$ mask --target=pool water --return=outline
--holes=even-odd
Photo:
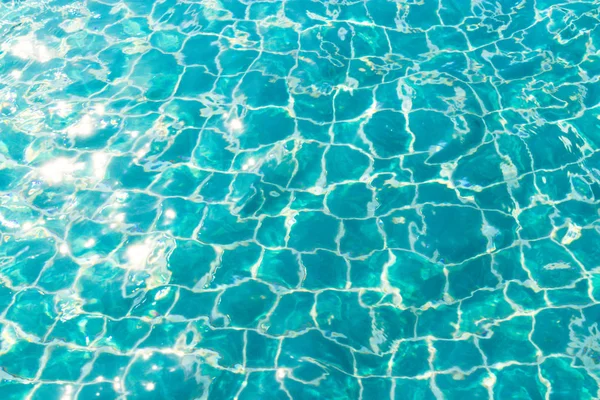
[[[0,4],[0,399],[592,399],[600,397],[600,151],[600,3],[596,1],[519,0],[284,1],[224,0],[16,0]]]

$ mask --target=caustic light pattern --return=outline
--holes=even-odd
[[[1,399],[598,399],[600,372],[600,158],[600,4],[596,1],[518,0],[279,1],[223,0],[19,0],[0,3],[0,395]]]

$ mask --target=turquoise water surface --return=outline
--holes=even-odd
[[[275,1],[241,0],[3,0],[0,6],[0,399],[365,399],[597,399],[600,395],[600,150],[600,5],[599,1],[518,0]]]

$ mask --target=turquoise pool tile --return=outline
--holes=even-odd
[[[316,308],[317,316],[316,321],[319,327],[329,334],[335,335],[337,342],[347,345],[357,350],[371,347],[371,332],[367,327],[371,326],[373,322],[368,308],[362,307],[359,302],[359,296],[355,293],[347,293],[330,290],[319,293],[316,297]]]
[[[125,390],[135,393],[133,398],[159,399],[172,397],[175,398],[192,398],[204,392],[206,384],[200,383],[187,379],[185,369],[180,366],[176,356],[155,353],[146,360],[139,358],[132,362],[126,378],[122,384]],[[147,389],[154,387],[153,391]],[[158,368],[150,368],[154,365]],[[148,386],[152,384],[155,386]]]
[[[282,343],[279,362],[282,367],[292,367],[298,365],[297,355],[299,352],[309,357],[317,358],[338,369],[342,372],[351,373],[352,369],[353,361],[352,355],[349,349],[324,336],[323,334],[316,330],[312,330],[299,336],[285,338]]]
[[[366,376],[373,375],[382,376],[387,375],[388,364],[392,357],[391,354],[380,355],[363,352],[354,352],[354,356],[357,361],[357,370],[360,376]],[[372,378],[363,379],[363,383],[368,382],[367,386],[372,386],[374,391],[390,385],[391,383],[389,379]]]
[[[386,215],[394,211],[395,209],[410,206],[415,200],[417,192],[417,187],[412,185],[402,186],[398,186],[397,181],[397,177],[392,174],[385,173],[380,175],[371,182],[371,185],[375,192],[376,209],[375,211],[376,215]],[[419,187],[419,194],[420,196],[422,187]]]
[[[350,184],[341,184],[333,187],[326,198],[325,204],[331,213],[337,217],[342,218],[363,218],[368,215],[370,205],[372,208],[373,192],[366,184],[360,183],[352,183]]]
[[[117,318],[125,316],[131,307],[132,299],[126,298],[122,292],[122,288],[125,283],[125,271],[112,265],[106,264],[98,264],[88,269],[82,273],[76,285],[77,293],[84,301],[83,309],[88,312],[99,312],[105,315]]]
[[[301,259],[305,272],[305,276],[302,282],[302,287],[311,290],[315,290],[331,288],[343,289],[347,287],[348,281],[349,266],[347,261],[343,258],[330,251],[318,250],[313,254],[303,254]]]
[[[279,340],[267,337],[255,331],[248,331],[246,339],[247,342],[245,350],[246,356],[246,366],[252,368],[267,368],[274,364],[276,357],[280,341]]]
[[[454,206],[436,206],[424,205],[422,212],[427,229],[425,234],[414,246],[430,257],[437,253],[443,261],[453,263],[468,259],[485,252],[486,248],[486,240],[481,230],[482,226],[482,212],[474,208]]]
[[[65,392],[65,385],[50,383],[40,384],[40,386],[34,390],[32,390],[31,397],[36,400],[39,400],[47,398],[60,398]]]
[[[194,292],[190,290],[182,288],[179,292],[177,300],[170,311],[170,314],[176,316],[181,316],[184,318],[191,319],[201,317],[207,317],[211,316],[218,292]]]
[[[15,323],[26,333],[43,338],[53,324],[57,314],[56,310],[54,306],[55,298],[52,294],[47,294],[35,289],[28,289],[15,294],[13,303],[6,312],[6,319]]]
[[[544,378],[549,380],[554,383],[553,387],[552,396],[557,399],[567,399],[575,392],[580,399],[592,399],[597,397],[598,389],[598,383],[581,369],[577,369],[570,367],[569,359],[563,358],[547,358],[540,367],[541,374]]]
[[[112,384],[107,382],[105,383],[99,383],[82,386],[81,391],[80,390],[79,395],[86,398],[94,398],[104,400],[108,400],[118,396],[118,392],[116,392]]]
[[[569,305],[584,306],[589,303],[590,295],[590,291],[593,287],[587,279],[584,279],[577,282],[571,287],[567,289],[547,290],[547,296],[550,303],[555,306],[567,306]]]
[[[192,240],[181,240],[177,242],[177,247],[169,254],[169,265],[168,269],[171,274],[170,278],[173,283],[192,289],[197,285],[204,283],[205,286],[208,282],[202,282],[205,277],[211,270],[211,265],[215,262],[217,255],[213,247],[196,242]]]
[[[397,251],[393,253],[395,259],[393,264],[389,266],[387,272],[389,281],[392,286],[398,288],[402,297],[402,301],[405,306],[411,306],[420,307],[429,302],[436,302],[442,300],[446,283],[446,279],[442,265],[431,262],[423,257],[417,256],[414,253]]]
[[[52,380],[75,381],[81,376],[83,367],[90,362],[93,358],[92,352],[75,350],[62,346],[53,346],[50,351],[46,365],[44,366],[41,378],[45,380]]]
[[[128,356],[123,356],[104,351],[98,353],[91,367],[90,371],[86,376],[84,380],[86,382],[91,382],[99,378],[103,378],[108,380],[112,380],[121,376],[128,365],[130,360]]]
[[[207,375],[218,376],[218,379],[208,387],[208,394],[214,398],[230,398],[235,396],[242,388],[246,378],[244,374],[236,373],[225,370],[214,368],[207,364],[200,367],[201,372]]]
[[[25,379],[33,379],[41,366],[41,359],[44,353],[44,346],[22,340],[15,343],[0,356],[0,362],[5,365],[4,369],[6,373],[10,374],[18,378]],[[9,392],[9,388],[4,388],[1,390]],[[19,392],[25,388],[14,389]],[[3,327],[4,332],[7,328]]]
[[[334,99],[334,108],[336,120],[340,121],[353,119],[361,117],[373,104],[373,89],[357,89],[359,90],[345,91],[338,92],[337,96]]]
[[[232,209],[223,205],[216,204],[208,206],[202,225],[198,233],[198,237],[202,242],[221,244],[232,244],[236,242],[247,240],[252,238],[257,224],[257,220],[248,219],[244,220],[232,214]]]
[[[244,350],[244,340],[243,333],[237,330],[223,329],[214,330],[200,322],[199,325],[200,341],[194,346],[200,349],[204,349],[213,355],[218,355],[218,359],[217,364],[222,367],[234,368],[243,364]]]
[[[415,377],[423,374],[430,370],[428,361],[429,355],[428,344],[423,340],[418,340],[414,341],[401,341],[392,364],[392,375],[400,377]]]
[[[570,330],[569,325],[574,318],[578,318],[581,314],[576,310],[565,308],[549,308],[539,311],[535,316],[535,327],[531,335],[531,340],[541,351],[545,355],[565,352],[570,342]],[[552,326],[552,330],[548,329]]]
[[[347,254],[353,257],[364,256],[378,250],[383,250],[384,246],[384,241],[378,226],[380,220],[373,218],[363,220],[357,219],[348,219],[343,221],[343,226],[344,234],[340,241],[340,253]]]
[[[384,266],[389,261],[389,253],[386,251],[376,251],[372,255],[350,261],[350,277],[351,285],[356,288],[379,288],[381,284],[381,276]]]
[[[346,375],[335,369],[331,368],[324,371],[324,379],[321,380],[319,387],[312,385],[306,385],[291,379],[286,380],[286,387],[289,387],[289,391],[294,398],[313,398],[318,397],[321,391],[332,393],[331,398],[333,399],[358,398],[360,390],[357,378]],[[320,368],[313,364],[308,364],[307,368],[317,369]]]
[[[263,250],[258,245],[251,243],[241,243],[240,245],[223,251],[219,261],[218,267],[214,273],[210,282],[212,286],[228,285],[242,279],[252,277],[251,269],[258,263]]]
[[[315,322],[311,315],[311,311],[315,303],[315,296],[313,293],[296,291],[292,293],[282,295],[277,302],[276,306],[267,322],[265,322],[267,333],[278,336],[285,335],[289,332],[301,332],[315,327]]]
[[[281,400],[289,398],[288,396],[281,388],[275,377],[275,373],[271,371],[259,371],[250,374],[247,380],[247,384],[243,389],[239,396],[240,399],[249,399],[247,400],[258,398],[281,399]]]
[[[399,400],[407,398],[417,398],[425,400],[432,400],[436,398],[429,380],[406,379],[400,378],[395,380],[396,388],[394,392],[394,400]]]
[[[483,365],[483,356],[477,344],[472,338],[461,340],[444,340],[436,341],[432,344],[435,349],[435,356],[433,363],[436,370],[443,371],[456,367],[466,372],[472,369]]]
[[[399,154],[407,153],[411,142],[411,135],[405,131],[406,120],[402,113],[390,111],[381,111],[373,115],[364,126],[364,133],[368,142],[370,142],[375,155],[384,158],[398,155]]]
[[[461,318],[460,331],[476,334],[485,334],[488,330],[488,326],[493,320],[505,318],[512,314],[513,310],[511,306],[506,299],[502,291],[497,290],[483,290],[475,292],[472,296],[464,300],[461,305]]]
[[[415,328],[417,321],[415,314],[409,310],[400,310],[392,304],[375,308],[374,313],[374,319],[376,328],[388,333],[384,338],[380,337],[373,341],[381,351],[389,351],[392,346],[393,348],[395,340],[410,339],[415,337]]]
[[[542,290],[536,290],[525,285],[515,282],[509,282],[506,289],[506,296],[512,302],[520,307],[524,310],[535,310],[549,306],[545,298],[545,292]]]
[[[540,287],[549,288],[554,288],[572,284],[583,275],[581,268],[568,252],[560,245],[550,239],[539,240],[541,241],[530,242],[530,247],[522,249],[525,259],[525,265],[531,273],[531,275],[538,283]]]
[[[159,206],[160,212],[156,225],[164,231],[169,232],[176,237],[187,239],[192,239],[193,234],[201,220],[206,205],[197,201],[192,201],[177,197],[171,197],[163,200]]]
[[[163,196],[188,196],[195,192],[196,188],[202,184],[207,178],[209,174],[205,171],[190,168],[186,166],[183,166],[165,170],[149,188],[153,192]]]
[[[320,212],[301,212],[295,218],[296,222],[292,226],[290,230],[290,238],[288,244],[291,247],[301,251],[312,251],[318,249],[322,249],[337,250],[336,239],[338,235],[340,227],[340,223],[336,218]],[[314,231],[311,226],[319,226],[319,231]]]
[[[225,315],[232,326],[239,327],[256,327],[258,323],[275,304],[276,296],[268,285],[256,280],[248,280],[236,286],[232,286],[223,292],[220,298],[218,310]]]
[[[271,282],[276,285],[291,288],[299,286],[301,277],[301,271],[299,261],[299,255],[289,250],[265,250],[257,274],[258,278]]]
[[[19,241],[9,242],[2,251],[2,256],[12,258],[12,263],[1,267],[2,274],[14,285],[31,285],[38,279],[45,265],[54,259],[56,247],[52,241],[44,240],[29,240],[27,241]],[[66,259],[67,262],[72,260]]]
[[[481,288],[486,288],[494,289],[499,283],[498,277],[494,273],[492,269],[492,258],[488,254],[471,260],[460,265],[454,266],[448,268],[448,294],[454,298],[464,298],[468,297],[475,291]]]
[[[127,351],[136,347],[138,343],[150,333],[151,329],[151,325],[147,322],[137,318],[126,318],[128,317],[118,320],[107,320],[106,325],[106,334],[103,338],[99,340],[99,344],[122,351]]]
[[[488,338],[483,338],[479,340],[479,344],[482,351],[485,355],[488,363],[493,364],[507,362],[513,360],[524,363],[532,363],[537,360],[538,352],[529,338],[529,333],[533,329],[532,325],[533,321],[531,317],[516,317],[502,322],[499,325],[491,328],[491,336]]]
[[[361,381],[362,390],[362,394],[363,398],[386,398],[391,392],[392,381],[390,379],[380,378],[363,378]]]
[[[445,398],[456,400],[468,397],[474,399],[485,399],[489,398],[488,390],[484,387],[483,382],[489,374],[483,369],[478,369],[470,374],[461,377],[460,385],[456,385],[456,378],[449,374],[439,375],[436,379],[436,383],[440,391]]]
[[[5,381],[0,383],[0,387],[3,392],[7,397],[9,399],[19,399],[24,397],[31,393],[33,388],[32,384],[23,383],[19,383],[14,381]]]
[[[101,338],[105,322],[104,318],[100,317],[93,317],[80,316],[65,320],[59,320],[48,335],[47,340],[57,340],[82,346],[86,346],[97,339]]]
[[[335,183],[339,183],[350,180],[358,180],[362,176],[369,166],[370,160],[368,156],[355,147],[347,145],[336,145],[328,148],[325,154],[325,164],[327,176],[327,182],[331,184]]]
[[[260,225],[257,230],[256,239],[260,244],[266,247],[284,247],[286,240],[286,226],[285,228],[286,218],[282,216],[276,217],[266,217],[262,219]]]
[[[159,286],[149,290],[138,298],[135,305],[130,310],[129,315],[141,317],[154,318],[160,316],[164,316],[172,307],[176,298],[177,289],[169,286]]]
[[[537,367],[529,366],[520,366],[516,365],[503,368],[495,373],[497,380],[494,392],[494,399],[500,399],[509,396],[516,399],[531,399],[540,400],[545,398],[547,389],[540,380],[539,372]]]

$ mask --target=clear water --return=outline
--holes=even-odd
[[[600,194],[600,6],[597,1],[502,0],[332,1],[50,0],[3,1],[0,8],[0,399],[590,399],[599,397],[600,367],[600,218],[597,198]]]

